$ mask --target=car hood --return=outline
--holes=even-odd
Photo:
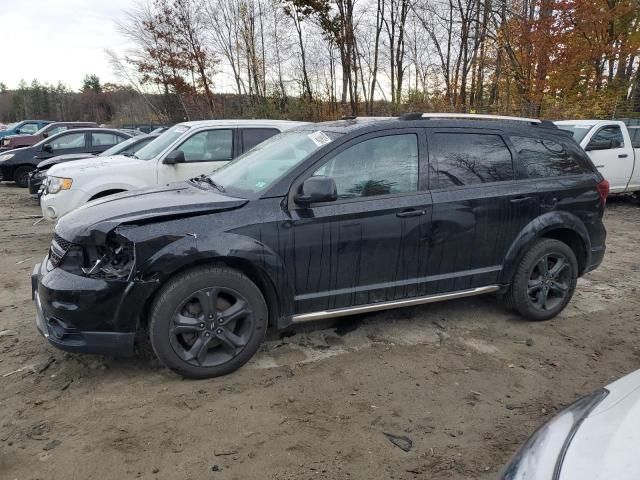
[[[74,160],[89,159],[94,158],[94,155],[90,153],[78,153],[74,154],[69,154],[56,156],[41,162],[36,167],[41,170],[50,168],[52,166],[61,163]]]
[[[590,414],[581,424],[569,446],[560,473],[560,480],[582,480],[588,478],[592,480],[636,480],[640,471],[640,457],[636,452],[640,437],[640,370],[628,375],[606,387],[610,393]]]
[[[49,170],[48,174],[55,176],[66,176],[73,177],[73,173],[81,173],[88,172],[92,174],[98,169],[111,168],[117,167],[118,169],[138,165],[141,160],[121,155],[108,156],[104,157],[89,157],[86,155],[81,159],[75,160],[71,163],[66,164],[66,160],[61,164],[53,165]]]
[[[120,225],[125,224],[136,225],[167,220],[174,218],[211,213],[239,208],[245,205],[249,200],[226,196],[211,187],[199,188],[188,182],[181,182],[162,186],[121,193],[90,202],[62,217],[56,225],[56,233],[66,240],[76,243],[103,243],[107,234]]]
[[[6,162],[6,164],[12,164],[16,162],[16,160],[23,160],[32,156],[33,156],[32,151],[32,147],[22,147],[18,148],[4,151],[0,151],[0,155],[7,154],[13,154],[12,158],[8,159],[9,160],[0,161],[0,165]]]
[[[24,135],[20,134],[18,135],[9,135],[4,137],[5,139],[9,139],[12,145],[13,144],[19,143],[23,145],[32,145],[36,143],[42,139],[42,137],[38,135],[39,136],[33,135]]]

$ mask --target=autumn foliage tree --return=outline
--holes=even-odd
[[[346,114],[394,114],[409,110],[441,110],[532,115],[545,117],[640,115],[640,0],[141,0],[137,7],[129,11],[120,29],[132,40],[132,48],[123,63],[133,86],[139,86],[141,93],[154,88],[165,100],[159,109],[171,120],[224,116],[271,116],[317,119]],[[220,95],[236,93],[236,109],[219,108]]]

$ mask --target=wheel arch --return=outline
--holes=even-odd
[[[590,262],[591,250],[591,242],[586,226],[577,216],[568,212],[551,212],[535,219],[524,227],[507,252],[503,266],[502,284],[510,284],[520,261],[533,242],[541,238],[551,238],[561,241],[569,246],[575,253],[579,268],[579,275],[584,274]]]
[[[11,166],[12,170],[12,174],[15,175],[15,172],[20,169],[25,168],[26,168],[32,171],[36,169],[36,167],[29,163],[20,163],[13,166]]]
[[[174,232],[169,229],[163,231],[160,237],[146,235],[147,229],[125,229],[123,235],[136,244],[136,251],[140,252],[141,262],[138,266],[137,280],[148,288],[143,305],[138,311],[137,329],[146,326],[150,309],[162,286],[172,278],[188,270],[205,265],[223,265],[243,273],[259,288],[267,303],[269,316],[269,327],[281,327],[283,320],[293,314],[293,290],[283,263],[280,257],[266,245],[254,238],[232,233],[213,233],[208,235],[184,234],[184,231],[197,231],[191,223],[201,222],[197,217],[188,220],[187,224],[179,220],[174,223]],[[165,245],[158,248],[161,242]]]

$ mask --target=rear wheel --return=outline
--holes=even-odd
[[[224,267],[211,266],[193,269],[175,277],[162,288],[150,311],[150,340],[156,355],[166,366],[185,377],[194,378],[208,378],[227,374],[239,368],[251,358],[258,349],[265,335],[267,326],[267,307],[261,292],[251,280],[238,271]]]
[[[578,266],[575,254],[567,244],[554,239],[541,239],[536,241],[520,262],[507,296],[507,303],[521,315],[529,320],[540,321],[552,318],[562,311],[571,299],[576,287],[578,272]]]
[[[30,166],[21,166],[16,169],[13,176],[15,183],[20,187],[24,188],[28,187],[28,181],[30,172],[34,170],[34,168]]]

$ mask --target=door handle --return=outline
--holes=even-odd
[[[618,158],[627,158],[628,156],[628,154],[620,154],[619,153]]]
[[[510,203],[515,204],[524,203],[532,201],[535,198],[531,196],[520,196],[522,197],[517,197],[510,200]]]
[[[421,216],[426,214],[426,210],[422,210],[410,209],[412,210],[407,210],[400,212],[397,213],[396,216],[402,218],[418,216]]]
[[[596,165],[595,164],[596,168],[600,168],[598,169],[603,168],[606,166],[604,165]]]

